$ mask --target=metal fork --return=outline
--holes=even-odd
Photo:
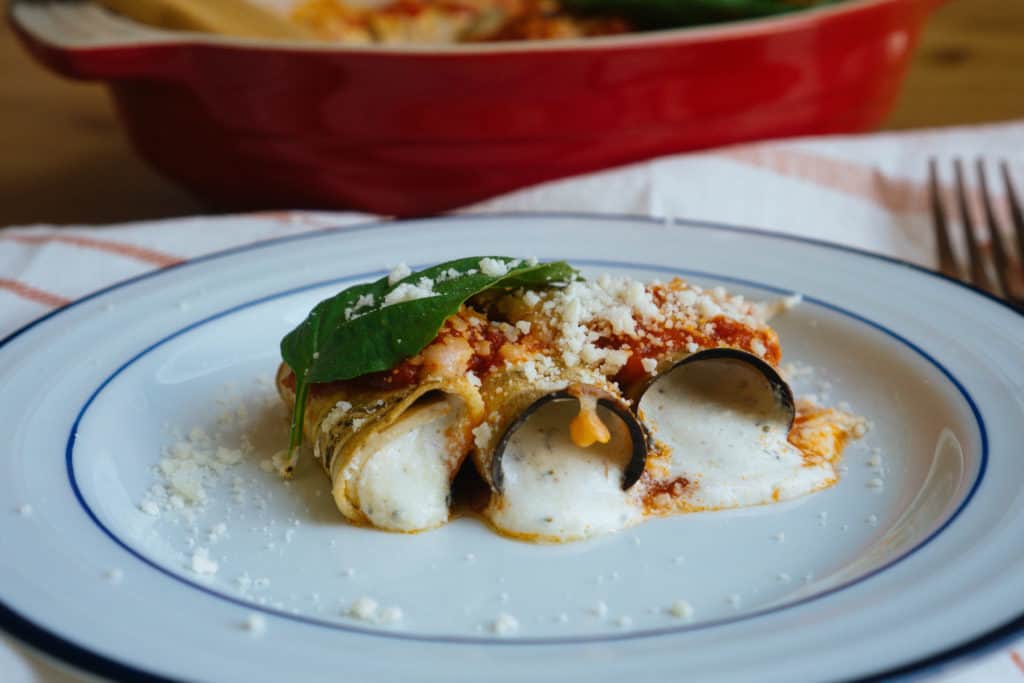
[[[1012,183],[1008,163],[1002,160],[1000,168],[1015,240],[1000,228],[989,189],[984,162],[978,158],[976,166],[984,215],[983,228],[991,248],[991,259],[987,258],[980,245],[979,232],[970,207],[965,187],[963,164],[959,158],[954,160],[957,212],[967,248],[967,268],[962,272],[952,249],[950,226],[940,188],[937,162],[934,158],[929,160],[929,179],[931,204],[939,262],[939,270],[945,275],[964,281],[1005,300],[1019,309],[1024,310],[1024,284],[1020,281],[1024,266],[1024,210]],[[1010,255],[1013,250],[1010,241],[1016,241],[1016,269]]]

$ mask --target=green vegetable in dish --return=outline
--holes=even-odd
[[[578,272],[565,262],[540,263],[507,257],[471,257],[446,262],[392,281],[389,277],[351,287],[317,304],[304,321],[281,340],[281,356],[295,374],[295,406],[292,417],[287,461],[283,468],[287,474],[294,466],[301,441],[305,406],[310,384],[350,379],[395,367],[399,362],[420,352],[434,339],[447,318],[455,313],[466,300],[487,290],[545,287],[567,283],[578,278]]]
[[[842,0],[561,0],[562,7],[575,14],[619,17],[626,20],[637,29],[644,30],[664,29],[768,16],[834,3]]]

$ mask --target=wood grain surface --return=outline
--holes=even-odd
[[[0,226],[35,223],[102,223],[203,213],[204,206],[161,177],[133,154],[115,119],[114,113],[102,86],[62,80],[31,61],[4,22],[0,36]],[[952,0],[934,14],[919,46],[902,94],[885,127],[896,129],[988,122],[1024,117],[1024,0]]]

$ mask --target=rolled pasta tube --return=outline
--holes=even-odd
[[[775,369],[758,356],[733,348],[718,347],[688,355],[653,377],[639,389],[635,401],[639,416],[654,438],[657,453],[651,458],[646,481],[648,511],[654,514],[740,507],[787,500],[831,485],[837,479],[832,463],[822,459],[812,459],[800,444],[800,432],[792,434],[797,411],[792,391]]]
[[[393,531],[414,532],[441,526],[448,520],[451,482],[472,446],[472,428],[482,420],[483,406],[478,390],[463,376],[454,378],[432,379],[391,390],[364,389],[356,385],[328,385],[322,390],[311,392],[305,415],[304,432],[332,484],[332,494],[339,511],[350,521]],[[282,364],[276,385],[288,406],[294,405],[294,392],[288,380],[291,372]]]
[[[492,490],[490,502],[483,513],[491,525],[503,534],[528,540],[558,542],[611,532],[642,520],[642,506],[631,488],[643,472],[648,447],[645,432],[613,384],[602,378],[588,377],[566,368],[559,371],[560,380],[537,383],[527,378],[520,367],[515,365],[490,373],[480,388],[490,412],[486,421],[475,430],[474,464]]]

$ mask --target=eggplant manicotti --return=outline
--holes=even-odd
[[[328,477],[338,509],[348,521],[391,531],[416,532],[444,525],[453,513],[453,481],[464,467],[486,494],[475,510],[500,534],[531,541],[564,542],[617,531],[653,516],[766,504],[795,498],[834,485],[843,445],[866,430],[864,419],[795,398],[778,370],[781,357],[779,338],[767,320],[796,302],[756,303],[718,288],[706,289],[679,279],[650,284],[607,275],[546,286],[490,289],[466,299],[423,349],[386,369],[347,379],[310,385],[302,424],[303,436]],[[276,377],[279,393],[290,409],[296,409],[295,373],[283,362]],[[401,281],[417,282],[425,302],[433,293],[428,282],[411,272]]]

